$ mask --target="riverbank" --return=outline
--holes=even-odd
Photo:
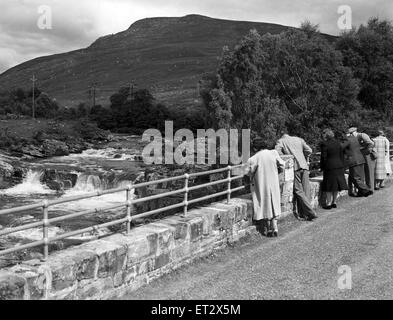
[[[70,154],[77,154],[91,148],[96,148],[100,145],[106,143],[111,140],[110,132],[100,129],[93,123],[85,120],[69,121],[62,121],[42,119],[16,119],[14,120],[0,120],[0,189],[8,187],[22,176],[21,169],[19,165],[19,161],[33,161],[36,159],[41,159],[59,156],[66,156]]]
[[[20,157],[25,159],[34,158],[43,158],[57,156],[64,156],[73,153],[78,153],[89,148],[94,144],[106,142],[110,139],[110,133],[97,127],[94,123],[86,120],[68,121],[64,121],[40,119],[25,119],[21,120],[0,120],[0,151],[6,152],[12,156]]]

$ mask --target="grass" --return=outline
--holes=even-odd
[[[51,126],[54,122],[53,120],[41,119],[27,119],[25,120],[0,120],[0,132],[4,132],[6,130],[9,134],[9,135],[17,137],[21,139],[29,140],[33,139],[35,134],[39,131],[45,131],[50,130]],[[65,135],[72,136],[77,136],[73,127],[77,121],[62,121],[58,123],[59,127]]]

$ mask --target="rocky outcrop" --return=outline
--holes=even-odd
[[[65,156],[69,154],[70,153],[67,144],[61,141],[56,140],[52,139],[46,139],[48,140],[44,140],[42,146],[43,152],[46,157],[57,156]]]
[[[11,178],[14,174],[15,170],[14,167],[10,164],[0,159],[0,189],[3,189],[9,187]]]
[[[60,192],[70,189],[75,186],[76,182],[77,182],[78,176],[76,173],[64,172],[53,169],[46,169],[42,177],[42,182],[46,184],[51,190],[54,190]]]
[[[0,160],[0,176],[2,177],[9,178],[13,175],[14,171],[14,167],[10,164],[4,161]]]
[[[80,153],[87,149],[92,148],[94,145],[91,143],[86,142],[81,139],[77,139],[65,142],[59,140],[53,139],[44,139],[38,144],[32,143],[21,145],[15,145],[10,148],[11,153],[15,156],[22,157],[26,159],[53,157],[56,156],[66,156],[72,153]]]

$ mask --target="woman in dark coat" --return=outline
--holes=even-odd
[[[348,186],[345,178],[344,171],[345,164],[344,163],[344,146],[336,139],[332,130],[328,129],[323,131],[322,137],[324,141],[321,145],[321,156],[320,167],[323,172],[323,181],[321,187],[322,192],[326,193],[326,205],[322,208],[327,209],[337,208],[336,202],[338,197],[338,193],[343,190],[348,190]]]

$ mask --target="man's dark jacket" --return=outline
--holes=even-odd
[[[361,151],[361,146],[358,138],[354,136],[349,136],[351,137],[348,137],[346,142],[344,142],[343,146],[345,155],[346,157],[346,163],[347,167],[353,167],[359,165],[365,164],[366,163],[365,158],[362,152]]]

